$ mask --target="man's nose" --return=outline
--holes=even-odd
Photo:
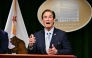
[[[49,18],[45,19],[48,20],[49,20]]]

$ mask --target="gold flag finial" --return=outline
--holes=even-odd
[[[16,4],[16,0],[14,0],[14,16],[16,16],[16,8],[17,10],[16,6],[17,8]]]

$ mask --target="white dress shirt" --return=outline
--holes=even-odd
[[[52,37],[54,29],[54,27],[49,31],[48,31],[45,29],[44,28],[45,32],[45,40],[46,52],[49,48]],[[49,38],[48,39],[48,37],[49,37]]]

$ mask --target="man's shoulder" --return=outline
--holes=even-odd
[[[0,34],[5,34],[8,33],[4,31],[0,29]]]
[[[55,27],[55,31],[61,33],[66,33],[66,32],[60,29],[56,28]]]

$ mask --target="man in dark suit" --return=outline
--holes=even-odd
[[[30,35],[28,49],[28,53],[33,54],[33,53],[36,54],[49,54],[47,55],[51,54],[49,55],[60,54],[71,54],[72,53],[72,49],[69,42],[67,38],[67,36],[65,32],[54,27],[55,17],[55,13],[52,11],[48,9],[47,8],[44,12],[43,10],[42,17],[41,16],[43,24],[44,25],[44,29],[38,32],[33,35],[33,34]]]
[[[5,31],[1,30],[0,31],[0,54],[5,54],[7,52],[8,48],[8,44],[9,40],[8,39],[8,35]]]

